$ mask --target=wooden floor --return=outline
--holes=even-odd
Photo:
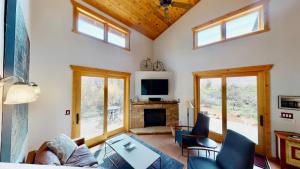
[[[171,136],[173,135],[137,135],[137,137],[161,151],[165,153],[184,164],[186,169],[187,158],[186,155],[182,156],[180,147],[174,142],[174,137]],[[280,169],[280,166],[276,164],[271,162],[270,164],[271,164],[272,169]]]

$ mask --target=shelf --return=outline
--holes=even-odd
[[[131,102],[132,105],[144,105],[159,104],[177,104],[180,102],[176,101],[140,101],[136,102]]]

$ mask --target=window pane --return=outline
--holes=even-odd
[[[235,131],[247,137],[256,143],[258,143],[258,119],[257,90],[257,76],[250,76],[248,77],[233,77],[227,78],[227,128]]]
[[[222,79],[220,78],[212,78],[208,79],[201,79],[200,82],[200,111],[205,112],[207,112],[209,117],[210,117],[210,124],[209,128],[211,132],[212,131],[216,133],[222,134]]]
[[[98,39],[104,40],[104,24],[100,22],[96,21],[96,20],[81,14],[80,13],[78,19],[78,23],[77,28],[78,26],[78,32],[94,37]]]
[[[117,30],[110,27],[109,26],[108,33],[108,41],[109,43],[114,44],[121,47],[126,48],[126,35],[123,33]]]
[[[82,76],[81,79],[81,103],[80,124],[80,136],[85,138],[88,139],[101,135],[104,133],[104,99],[104,78],[92,77]]]
[[[216,25],[218,26],[211,27],[207,29],[200,31],[197,33],[197,40],[198,44],[197,45],[198,47],[213,43],[219,41],[223,40],[222,39],[221,29],[221,25]]]
[[[116,129],[118,129],[124,127],[124,80],[122,79],[113,79],[109,78],[108,81],[108,131],[112,131]]]
[[[258,11],[256,11],[251,13],[233,20],[226,23],[226,37],[229,38],[235,37],[250,33],[254,32],[259,31],[259,26],[260,12]]]

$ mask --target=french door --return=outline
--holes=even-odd
[[[130,74],[128,73],[97,69],[75,66],[70,66],[73,70],[73,97],[72,138],[85,137],[88,146],[92,146],[98,144],[103,141],[108,137],[128,130],[128,119],[129,97],[129,80]]]
[[[195,114],[200,111],[208,114],[210,118],[210,137],[218,141],[222,142],[226,133],[227,129],[231,129],[245,136],[256,143],[256,152],[265,155],[268,150],[268,145],[266,145],[269,141],[268,130],[269,132],[269,96],[268,92],[269,88],[268,72],[272,65],[268,65],[264,66],[242,68],[199,72],[194,73],[195,94],[195,101],[196,105]]]

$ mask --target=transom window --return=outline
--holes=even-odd
[[[110,44],[129,50],[130,48],[130,44],[129,40],[130,32],[128,29],[124,28],[117,24],[109,20],[95,12],[89,9],[82,5],[75,2],[73,2],[74,8],[74,17],[73,30],[74,32],[89,36]]]
[[[194,41],[194,49],[225,41],[249,35],[251,35],[267,31],[269,30],[269,27],[266,14],[267,10],[266,6],[267,4],[267,0],[263,0],[253,4],[218,18],[210,21],[194,28],[193,27]]]

